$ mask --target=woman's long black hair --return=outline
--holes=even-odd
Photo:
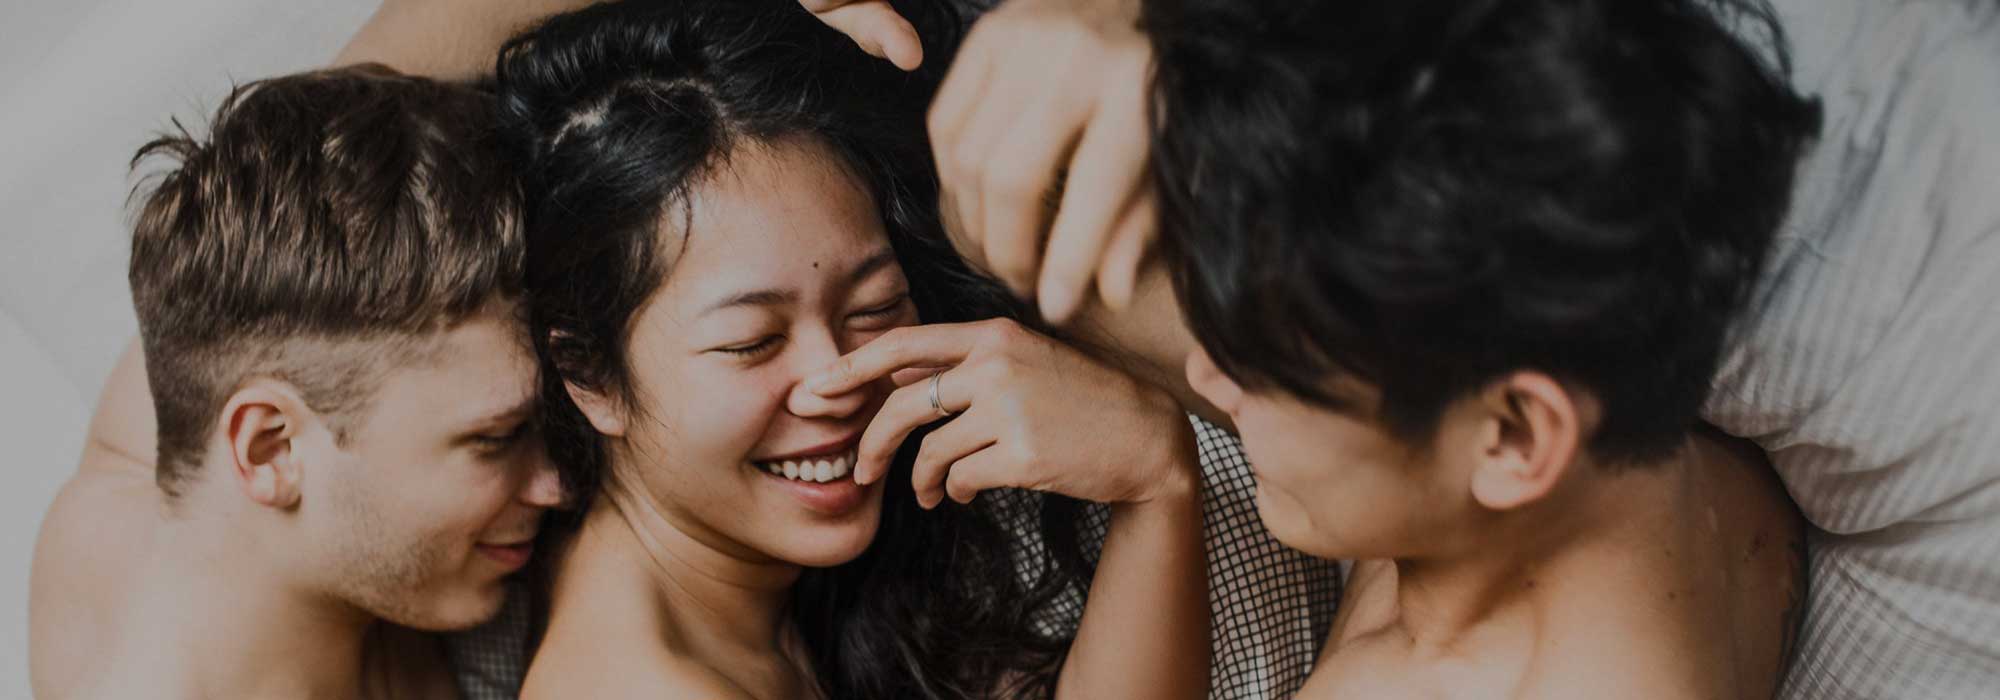
[[[548,528],[554,538],[572,530],[605,482],[608,465],[605,443],[569,400],[564,381],[631,399],[626,347],[632,317],[668,273],[657,223],[741,145],[807,138],[833,152],[871,191],[925,321],[953,321],[1007,314],[1012,305],[995,284],[969,271],[946,242],[936,217],[937,187],[922,117],[939,68],[910,75],[867,55],[789,0],[628,0],[557,15],[508,42],[497,61],[496,83],[503,123],[523,168],[528,246],[526,277],[531,330],[541,362],[548,445],[579,508]],[[1052,498],[1039,523],[1048,544],[1038,562],[1017,562],[1012,534],[981,506],[919,509],[908,479],[913,449],[905,448],[885,484],[881,528],[871,548],[848,565],[808,570],[795,588],[791,609],[827,692],[840,698],[1047,696],[1068,644],[1034,629],[1034,613],[1083,579],[1072,501]],[[932,62],[941,66],[961,21],[938,6],[900,8],[923,30]],[[1022,564],[1044,573],[1030,586],[1016,570]]]

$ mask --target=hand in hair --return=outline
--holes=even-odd
[[[1002,280],[1020,296],[1038,298],[1043,316],[1060,325],[1082,306],[1093,280],[1105,303],[1120,310],[1129,302],[1139,266],[1153,239],[1156,219],[1153,193],[1146,180],[1150,125],[1146,107],[1153,51],[1138,27],[1138,0],[1012,0],[981,18],[965,40],[929,114],[929,128],[942,184],[945,216],[961,253]]]
[[[827,25],[846,35],[868,54],[888,60],[902,70],[914,70],[921,65],[923,58],[922,46],[914,27],[895,10],[887,0],[800,0],[801,5]]]

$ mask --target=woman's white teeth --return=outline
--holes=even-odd
[[[823,483],[846,477],[856,459],[856,452],[850,451],[830,458],[818,458],[775,461],[762,463],[764,467],[774,475],[796,480]]]

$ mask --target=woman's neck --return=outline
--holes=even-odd
[[[792,564],[743,556],[714,541],[718,537],[678,523],[648,498],[614,487],[586,519],[575,550],[563,568],[608,565],[606,572],[628,578],[648,599],[677,641],[697,653],[767,653],[782,649],[788,628],[788,601],[803,568]],[[602,564],[588,560],[610,560]]]

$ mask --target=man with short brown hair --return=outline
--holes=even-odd
[[[240,87],[218,109],[204,138],[179,131],[142,148],[134,162],[174,161],[147,184],[135,223],[130,276],[158,429],[156,453],[95,443],[45,521],[33,575],[32,670],[37,697],[456,697],[455,686],[435,640],[401,631],[465,629],[491,618],[505,601],[505,578],[527,562],[542,511],[560,501],[561,489],[532,428],[537,371],[517,314],[521,246],[518,191],[490,134],[494,109],[484,93],[369,66],[273,78]],[[136,483],[132,462],[156,464],[152,485]],[[93,435],[153,434],[152,430],[94,428]],[[99,422],[118,421],[115,406],[100,412]]]

